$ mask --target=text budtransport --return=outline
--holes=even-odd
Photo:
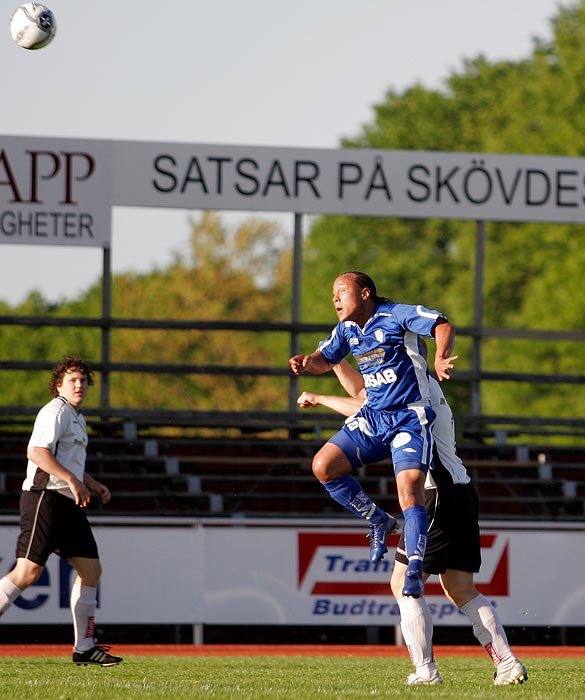
[[[397,622],[400,617],[400,611],[398,605],[394,602],[384,602],[370,598],[364,598],[352,602],[333,600],[329,598],[318,598],[313,601],[312,615],[323,617],[360,617],[379,618],[386,617],[395,618]],[[462,611],[453,604],[448,602],[438,603],[429,602],[428,606],[433,620],[441,620],[456,615],[465,615]],[[494,606],[496,601],[491,601]]]

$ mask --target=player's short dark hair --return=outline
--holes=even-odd
[[[352,275],[360,289],[364,289],[366,288],[370,290],[370,294],[373,300],[377,303],[392,303],[391,299],[384,297],[378,295],[375,283],[371,277],[365,273],[360,271],[349,271],[343,274]]]
[[[59,395],[58,387],[62,382],[65,375],[71,371],[79,371],[87,377],[88,385],[94,384],[93,376],[93,372],[90,366],[78,356],[66,356],[53,368],[49,385],[49,391],[54,398]]]

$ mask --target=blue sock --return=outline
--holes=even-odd
[[[350,475],[345,475],[323,483],[322,484],[329,493],[331,498],[355,515],[362,518],[366,518],[374,513],[377,509],[374,503],[364,491],[357,480]]]
[[[428,526],[428,519],[425,507],[421,505],[417,505],[406,508],[403,512],[404,518],[404,537],[406,553],[408,559],[415,558],[422,560],[425,552],[426,546]]]

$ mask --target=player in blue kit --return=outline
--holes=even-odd
[[[480,570],[481,558],[478,497],[469,475],[456,450],[453,414],[438,382],[430,376],[431,404],[437,416],[432,426],[434,442],[434,459],[425,481],[425,498],[429,522],[428,539],[423,566],[423,578],[436,573],[447,598],[467,617],[473,628],[473,633],[489,655],[495,667],[494,685],[512,685],[524,683],[528,678],[527,670],[512,652],[496,607],[475,587],[474,574]],[[402,596],[404,577],[408,565],[402,537],[396,550],[390,586],[400,611],[402,633],[415,669],[405,682],[409,685],[442,683],[433,650],[433,621],[431,612],[424,596],[417,598]],[[296,402],[303,408],[322,405],[350,418],[360,408],[366,396],[362,378],[345,360],[332,369],[349,396],[324,395],[304,391]],[[383,459],[389,454],[386,446],[372,437],[371,457],[378,455]]]
[[[339,321],[330,336],[311,355],[296,355],[289,360],[291,369],[297,376],[307,371],[314,374],[325,373],[351,353],[357,362],[366,390],[366,401],[358,413],[318,451],[313,461],[313,472],[335,501],[357,516],[368,520],[370,528],[370,559],[374,562],[380,561],[387,551],[386,538],[396,528],[396,520],[376,505],[350,473],[354,469],[382,459],[379,454],[371,455],[372,435],[385,445],[394,465],[399,502],[403,513],[405,546],[408,563],[403,590],[403,596],[418,598],[423,592],[422,562],[425,550],[428,521],[425,507],[424,485],[432,454],[431,426],[435,416],[431,407],[427,365],[422,354],[418,335],[436,339],[434,368],[439,381],[450,379],[453,366],[454,329],[442,313],[422,306],[399,304],[378,295],[373,280],[363,272],[351,271],[338,276],[333,285],[333,302]]]

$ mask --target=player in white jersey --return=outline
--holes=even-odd
[[[495,666],[494,685],[522,684],[528,677],[526,669],[513,654],[496,610],[487,598],[478,591],[474,584],[474,574],[479,571],[481,563],[478,498],[466,469],[456,451],[453,415],[438,382],[430,377],[431,406],[437,415],[432,427],[434,442],[434,461],[425,481],[425,499],[429,525],[426,549],[423,562],[424,580],[433,574],[438,575],[445,594],[468,618],[472,625],[475,636],[488,653]],[[434,657],[432,640],[433,624],[431,613],[424,597],[415,598],[402,595],[408,562],[402,535],[396,551],[390,586],[400,608],[402,633],[416,671],[407,678],[407,684],[438,684],[442,682]],[[323,405],[349,417],[359,409],[365,397],[361,376],[344,361],[333,368],[341,384],[353,398],[324,395],[305,392],[297,399],[301,407]],[[380,445],[377,454],[382,460],[389,454],[385,447]]]
[[[313,472],[334,500],[358,517],[368,519],[371,531],[370,560],[378,562],[387,551],[386,540],[397,521],[375,504],[350,473],[353,468],[374,461],[368,451],[372,444],[371,435],[386,445],[392,456],[399,500],[405,521],[404,530],[409,562],[403,592],[406,596],[419,597],[423,591],[422,567],[428,524],[424,500],[424,482],[432,454],[431,426],[434,416],[430,403],[427,365],[420,352],[419,336],[425,335],[436,340],[434,368],[440,380],[450,379],[453,363],[454,329],[442,313],[419,306],[398,304],[377,295],[373,279],[361,272],[353,271],[340,275],[333,283],[333,302],[339,322],[329,337],[311,355],[296,355],[289,360],[292,371],[298,375],[306,371],[316,374],[325,373],[351,353],[356,358],[368,398],[353,421],[349,422],[319,450],[313,461]]]
[[[73,661],[79,665],[113,666],[121,662],[123,658],[110,655],[107,646],[96,644],[94,636],[98,585],[102,570],[96,542],[84,510],[89,503],[93,491],[106,503],[112,498],[109,489],[85,472],[86,451],[88,440],[86,424],[81,407],[93,378],[91,368],[78,357],[66,357],[53,370],[49,386],[53,398],[37,415],[27,450],[28,463],[20,501],[20,533],[17,544],[15,568],[0,580],[0,617],[4,614],[21,593],[39,579],[52,552],[69,561],[77,573],[71,592],[71,605],[74,627]]]

